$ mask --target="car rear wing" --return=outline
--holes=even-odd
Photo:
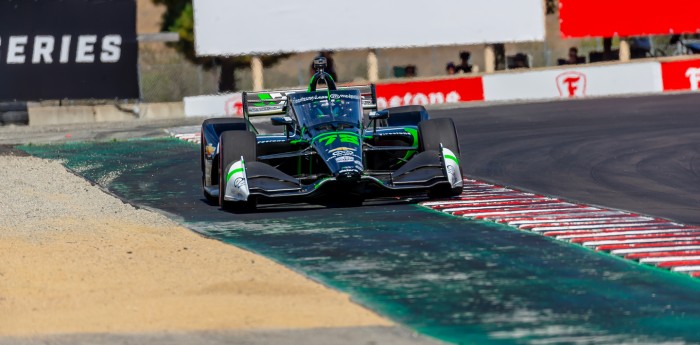
[[[294,93],[307,92],[307,90],[296,89],[296,90],[262,91],[264,92],[243,92],[242,96],[243,100],[243,110],[245,118],[259,116],[286,114],[287,100],[287,95]],[[363,109],[368,110],[377,110],[376,92],[374,84],[360,86],[346,86],[338,87],[339,90],[354,89],[360,90],[362,101]]]

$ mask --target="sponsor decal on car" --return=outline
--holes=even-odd
[[[335,94],[335,93],[330,95],[330,99],[345,99],[360,100],[361,98],[361,96],[352,94],[344,94],[346,93],[339,94]]]
[[[333,151],[335,152],[331,152],[332,156],[336,157],[345,156],[352,156],[354,155],[354,151]]]
[[[237,177],[233,182],[234,187],[239,189],[247,186],[245,178],[241,177]]]
[[[216,150],[211,143],[208,143],[206,147],[205,148],[205,153],[208,159],[209,158],[210,158],[215,154]]]
[[[328,151],[331,153],[333,153],[337,151],[356,151],[356,148],[342,147],[337,147],[339,148],[335,148]]]
[[[352,144],[359,145],[359,138],[357,134],[345,133],[328,133],[330,134],[321,135],[318,139],[318,143],[325,143],[325,146],[331,145],[337,138],[342,143],[348,143]]]
[[[350,162],[355,162],[354,157],[350,156],[339,156],[341,157],[336,157],[335,159],[337,163]]]
[[[282,139],[269,139],[261,140],[256,143],[260,144],[273,143],[286,142],[286,139],[284,138],[280,138]]]

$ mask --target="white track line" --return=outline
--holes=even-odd
[[[606,217],[614,215],[627,215],[623,213],[617,213],[610,211],[590,211],[586,212],[580,212],[562,213],[547,215],[536,215],[532,217],[517,216],[500,218],[500,221],[505,222],[509,224],[514,223],[514,225],[525,224],[537,224],[543,222],[552,222],[561,219],[578,219],[586,217],[595,217],[597,216]]]
[[[597,208],[567,207],[568,208],[548,209],[539,209],[516,211],[489,212],[470,214],[459,215],[457,216],[470,217],[494,216],[497,215],[520,214],[552,212],[566,211],[577,210],[597,210]]]
[[[556,226],[540,227],[532,228],[531,231],[536,232],[560,231],[573,230],[571,231],[580,230],[599,230],[604,229],[625,228],[650,227],[662,225],[666,225],[681,226],[680,224],[671,223],[671,222],[666,223],[652,222],[641,222],[637,223],[612,223],[606,224],[586,225],[564,226]]]
[[[695,240],[700,239],[700,234],[697,236],[675,237],[660,238],[644,239],[635,239],[617,240],[595,241],[583,242],[582,245],[587,246],[596,246],[618,244],[624,244],[647,243],[672,242],[677,241],[682,241]]]
[[[531,203],[537,201],[558,201],[558,199],[552,198],[534,198],[530,197],[528,198],[516,198],[494,199],[468,200],[449,202],[434,205],[434,206],[451,205],[458,205],[462,204],[466,205],[489,204],[502,204],[512,202],[516,202],[527,201],[527,203]]]
[[[661,252],[670,251],[695,250],[700,249],[700,246],[684,246],[662,247],[654,247],[640,248],[618,249],[609,252],[616,255],[621,255],[637,253],[646,253]]]
[[[640,263],[651,264],[667,262],[677,261],[700,260],[700,256],[677,256],[673,257],[661,257],[643,258],[639,260]]]
[[[560,226],[572,225],[588,225],[622,223],[650,221],[656,220],[653,218],[648,217],[628,216],[608,217],[600,216],[602,217],[590,218],[573,218],[565,219],[567,218],[551,220],[553,219],[532,221],[517,221],[507,224],[520,227],[535,226],[539,224],[556,224]]]
[[[672,229],[660,229],[640,230],[626,231],[604,232],[599,232],[586,234],[582,234],[562,235],[555,236],[555,238],[565,240],[576,238],[597,237],[603,237],[623,235],[632,235],[655,234],[660,234],[664,233],[677,232],[688,231],[688,229],[680,228],[676,228]]]
[[[543,206],[550,208],[554,206],[578,206],[570,203],[556,202],[536,202],[520,204],[504,205],[478,206],[462,207],[443,209],[444,212],[456,212],[471,211],[488,210],[501,209],[524,208],[528,208],[539,209]]]
[[[700,271],[700,266],[680,266],[678,267],[674,267],[670,270],[677,272],[691,272]]]

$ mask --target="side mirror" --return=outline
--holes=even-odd
[[[385,109],[384,110],[378,111],[373,111],[369,113],[368,117],[370,120],[374,120],[387,119],[389,116],[389,111]]]
[[[286,117],[272,117],[271,120],[272,125],[279,126],[283,126],[292,125],[293,123],[293,121],[291,117],[284,116]]]

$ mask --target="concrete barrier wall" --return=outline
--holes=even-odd
[[[662,92],[662,80],[659,63],[655,62],[646,62],[594,67],[581,65],[572,66],[562,69],[483,76],[484,100],[491,101],[534,100],[631,94]]]
[[[131,121],[141,119],[162,119],[185,118],[183,102],[172,102],[170,103],[147,103],[123,105],[118,106],[114,104],[106,105],[74,105],[64,106],[33,104],[28,105],[29,125],[31,126],[105,122],[114,122]]]

